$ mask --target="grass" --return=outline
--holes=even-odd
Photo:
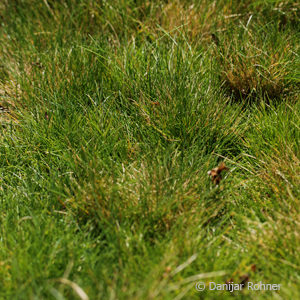
[[[74,1],[2,0],[0,4],[0,120],[0,257],[0,299],[232,299],[229,291],[195,291],[197,281],[223,283],[227,281],[281,284],[280,291],[253,291],[245,289],[233,293],[237,299],[299,299],[299,124],[299,4],[295,1],[208,1]],[[223,161],[228,168],[219,185],[214,185],[207,173]]]

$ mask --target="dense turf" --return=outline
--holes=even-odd
[[[223,283],[230,280],[236,283],[244,281],[281,284],[281,291],[252,291],[245,289],[233,293],[237,299],[296,299],[300,297],[299,179],[299,65],[299,6],[296,1],[263,0],[229,1],[175,1],[13,0],[0,0],[0,210],[0,299],[232,299],[229,291],[195,291],[197,281]],[[224,160],[228,168],[219,185],[215,185],[206,173]]]

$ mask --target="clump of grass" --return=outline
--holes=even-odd
[[[217,57],[221,71],[220,75],[226,89],[232,92],[235,98],[282,98],[285,94],[293,91],[297,86],[297,80],[293,73],[293,65],[299,63],[299,59],[292,50],[294,42],[289,36],[276,32],[274,27],[267,25],[265,27],[249,26],[252,17],[250,17],[247,24],[241,24],[239,29],[225,34],[217,42],[215,53]]]

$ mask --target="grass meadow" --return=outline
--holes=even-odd
[[[155,299],[300,299],[300,216],[299,112],[300,50],[300,4],[294,0],[219,0],[175,0],[171,1],[117,0],[0,0],[0,299],[121,299],[143,300]],[[227,282],[281,284],[280,290],[239,291],[209,290],[210,281],[223,285]],[[224,161],[228,169],[222,172],[217,184],[207,173]],[[203,281],[207,288],[200,293],[194,286]]]

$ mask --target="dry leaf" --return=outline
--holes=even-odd
[[[219,184],[222,178],[221,174],[223,170],[228,170],[228,168],[226,167],[224,162],[221,162],[220,165],[214,168],[208,172],[208,175],[212,177],[211,178],[214,184]]]

